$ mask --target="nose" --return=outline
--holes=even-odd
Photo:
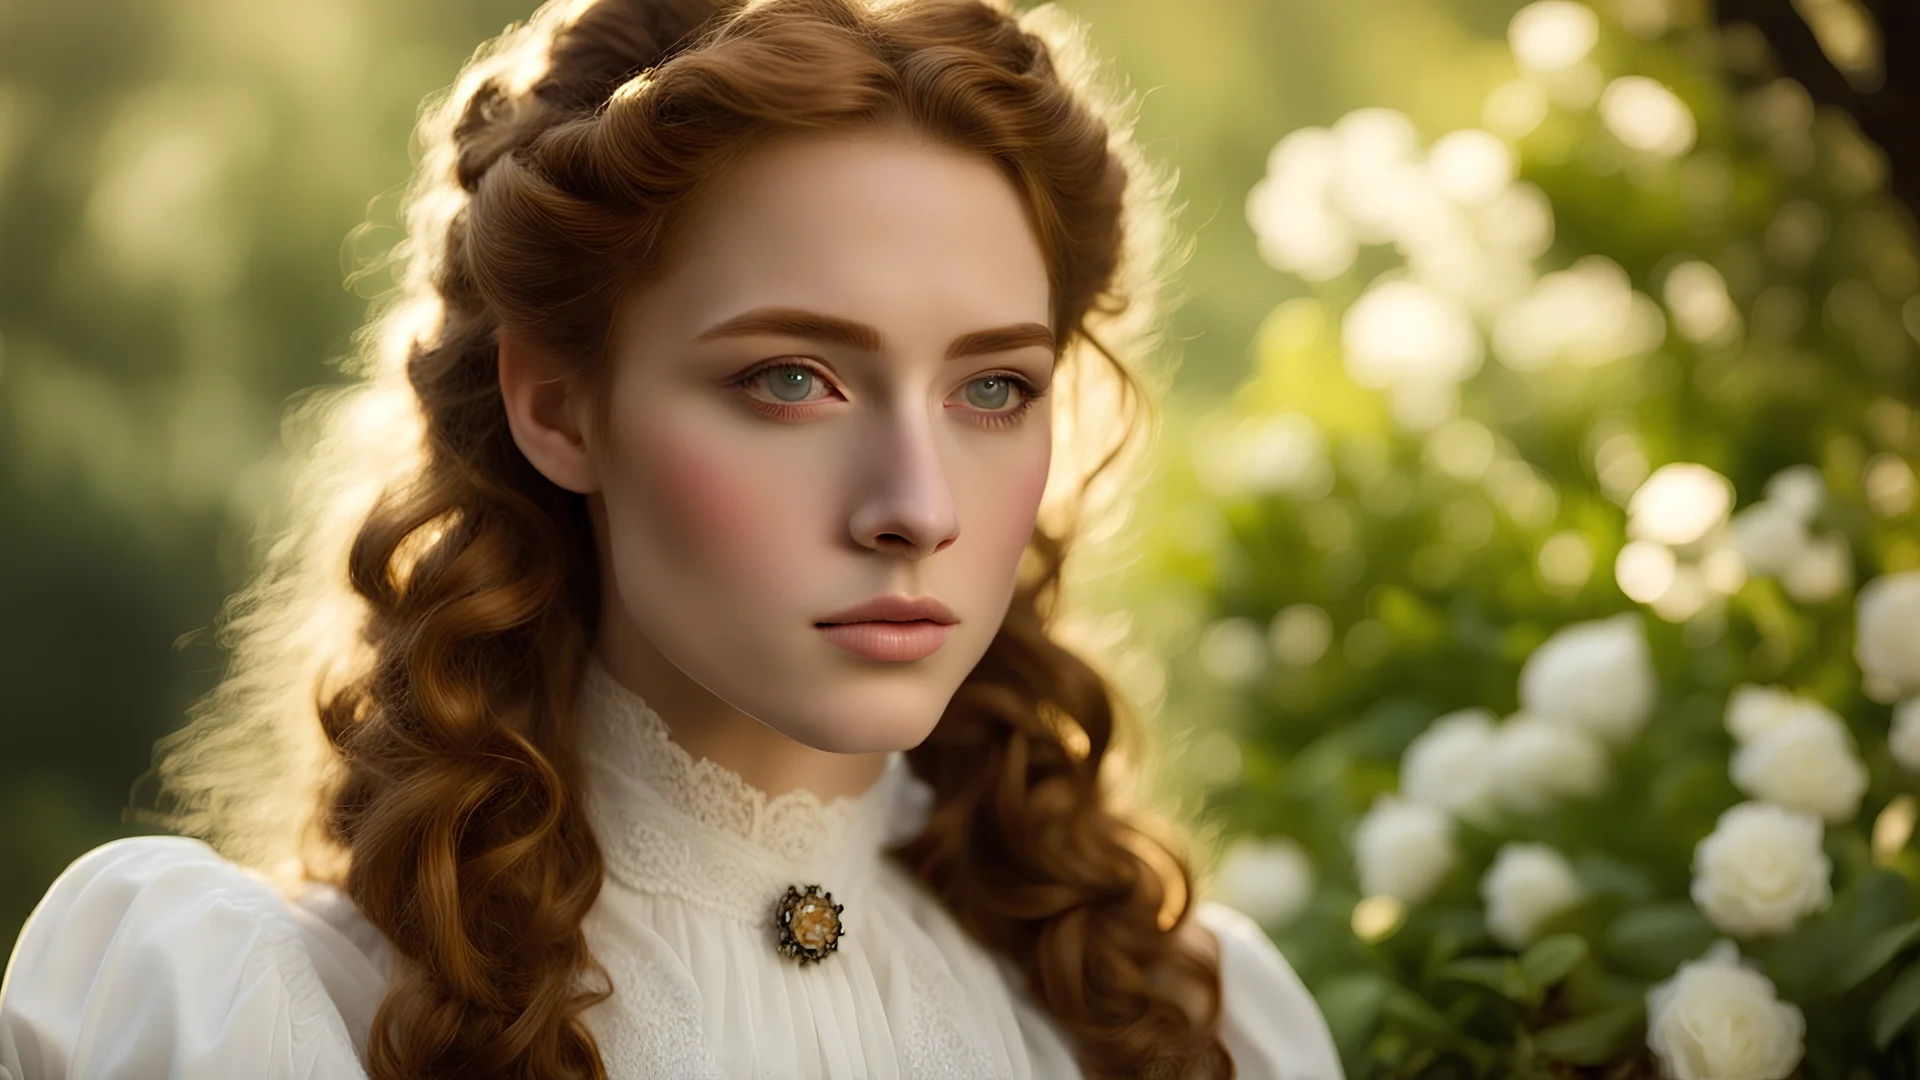
[[[899,554],[916,561],[951,545],[959,533],[958,513],[941,455],[935,424],[927,421],[923,408],[895,409],[876,440],[861,447],[858,451],[867,457],[867,479],[849,524],[854,541],[871,549]]]

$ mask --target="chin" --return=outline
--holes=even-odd
[[[941,711],[930,711],[925,715],[906,716],[893,721],[875,718],[869,709],[866,716],[853,719],[844,711],[836,710],[833,714],[821,717],[818,725],[807,724],[805,730],[785,730],[789,737],[821,751],[845,754],[877,753],[911,749],[923,742],[932,732],[942,715]]]

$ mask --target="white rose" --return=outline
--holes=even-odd
[[[1752,574],[1774,577],[1784,574],[1810,541],[1805,520],[1785,505],[1763,500],[1735,514],[1730,521],[1730,541]]]
[[[1282,927],[1296,919],[1306,908],[1313,895],[1314,874],[1311,862],[1301,845],[1290,838],[1280,837],[1264,840],[1243,837],[1234,843],[1223,856],[1215,877],[1215,884],[1222,901],[1269,928]]]
[[[1579,903],[1585,893],[1569,862],[1551,846],[1535,843],[1509,843],[1503,846],[1479,886],[1486,913],[1486,922],[1494,938],[1508,949],[1522,950],[1533,942],[1542,923]]]
[[[1826,487],[1820,470],[1813,465],[1801,464],[1782,469],[1767,481],[1764,491],[1766,500],[1782,508],[1804,522],[1809,521],[1818,514],[1826,498]]]
[[[1816,702],[1801,700],[1790,714],[1740,746],[1733,755],[1729,772],[1735,784],[1748,795],[1785,807],[1814,814],[1830,824],[1842,824],[1853,819],[1868,785],[1868,772],[1854,750],[1852,737],[1841,718]]]
[[[1627,613],[1615,617],[1571,625],[1560,630],[1531,654],[1520,675],[1519,695],[1523,710],[1576,722],[1616,746],[1633,738],[1651,714],[1657,693],[1656,676],[1639,614]]]
[[[1805,1015],[1794,1003],[1779,1000],[1775,986],[1763,973],[1741,962],[1737,946],[1725,938],[1716,941],[1702,958],[1682,963],[1674,976],[1648,989],[1648,1044],[1660,1061],[1663,1074],[1676,1080],[1781,1080],[1791,1074],[1804,1054]]]
[[[1459,819],[1487,825],[1495,818],[1493,746],[1496,741],[1494,716],[1482,708],[1467,708],[1438,717],[1408,746],[1401,761],[1401,794],[1412,801],[1442,809]]]
[[[1907,770],[1920,772],[1920,695],[1905,700],[1895,705],[1889,737],[1889,747],[1895,760]]]
[[[1702,912],[1720,929],[1739,935],[1773,934],[1789,930],[1806,916],[1824,909],[1831,903],[1831,862],[1822,849],[1822,824],[1814,815],[1762,802],[1745,802],[1724,811],[1713,830],[1694,850],[1691,897]]]
[[[1886,698],[1920,693],[1920,569],[1882,576],[1867,583],[1858,595],[1856,657],[1865,675],[1887,691]]]
[[[1454,820],[1443,811],[1389,794],[1380,796],[1356,825],[1353,843],[1357,875],[1361,889],[1368,895],[1390,895],[1411,906],[1426,900],[1457,861]]]
[[[1851,550],[1842,534],[1831,534],[1810,541],[1793,557],[1781,579],[1785,591],[1795,600],[1804,604],[1819,604],[1834,599],[1851,586],[1853,578],[1853,564]]]
[[[1519,712],[1498,729],[1490,754],[1494,776],[1493,794],[1501,807],[1516,814],[1536,814],[1548,809],[1561,798],[1593,796],[1604,788],[1609,774],[1605,747],[1583,728],[1548,717]]]
[[[1736,742],[1744,743],[1785,720],[1805,703],[1805,699],[1799,698],[1780,687],[1751,684],[1740,684],[1731,692],[1725,717],[1725,726]]]

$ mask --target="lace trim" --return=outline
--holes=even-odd
[[[685,832],[659,827],[645,806],[630,801],[602,800],[596,807],[596,816],[618,840],[601,844],[608,876],[634,892],[670,896],[714,914],[773,933],[775,904],[787,885],[795,883],[797,872],[787,860],[773,860],[728,846],[694,844]],[[835,880],[822,881],[823,886],[840,889],[839,900],[846,901],[849,881],[844,873]]]
[[[672,895],[713,912],[756,925],[771,922],[772,905],[787,885],[812,872],[826,889],[845,889],[867,875],[887,840],[924,818],[930,794],[912,775],[903,755],[893,754],[880,780],[864,793],[824,801],[804,788],[769,796],[717,762],[695,758],[672,739],[663,717],[591,659],[583,675],[578,715],[583,740],[599,752],[587,755],[589,800],[610,876],[635,891]]]

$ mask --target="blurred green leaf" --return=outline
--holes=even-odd
[[[1532,980],[1518,961],[1510,957],[1488,958],[1476,958],[1458,959],[1440,967],[1438,977],[1445,980],[1464,982],[1485,987],[1512,1001],[1531,1007],[1539,1006],[1544,997],[1542,988]]]
[[[1532,945],[1519,957],[1519,963],[1533,982],[1542,987],[1550,987],[1560,982],[1579,964],[1586,959],[1590,951],[1585,940],[1574,934],[1557,934],[1543,938]]]
[[[1845,993],[1870,978],[1884,968],[1901,952],[1920,939],[1920,918],[1903,924],[1885,928],[1874,934],[1863,946],[1836,968],[1830,990],[1835,993]]]
[[[1632,1000],[1600,1013],[1564,1022],[1534,1033],[1532,1037],[1535,1048],[1547,1056],[1575,1065],[1599,1065],[1618,1060],[1630,1053],[1644,1042],[1647,1018],[1645,1000]]]
[[[1675,902],[1631,910],[1622,914],[1607,927],[1604,950],[1625,969],[1649,979],[1666,978],[1681,962],[1699,957],[1720,934],[1690,902]]]
[[[1406,1023],[1433,1036],[1450,1037],[1453,1033],[1453,1025],[1436,1009],[1422,997],[1403,987],[1395,985],[1391,987],[1383,1003],[1383,1015]]]
[[[1920,963],[1909,966],[1872,1007],[1871,1014],[1874,1042],[1877,1049],[1885,1050],[1893,1040],[1920,1012]]]
[[[1317,999],[1335,1042],[1345,1052],[1355,1051],[1370,1038],[1378,1027],[1384,1003],[1389,995],[1391,984],[1384,976],[1373,972],[1352,972],[1333,977],[1317,992]]]

